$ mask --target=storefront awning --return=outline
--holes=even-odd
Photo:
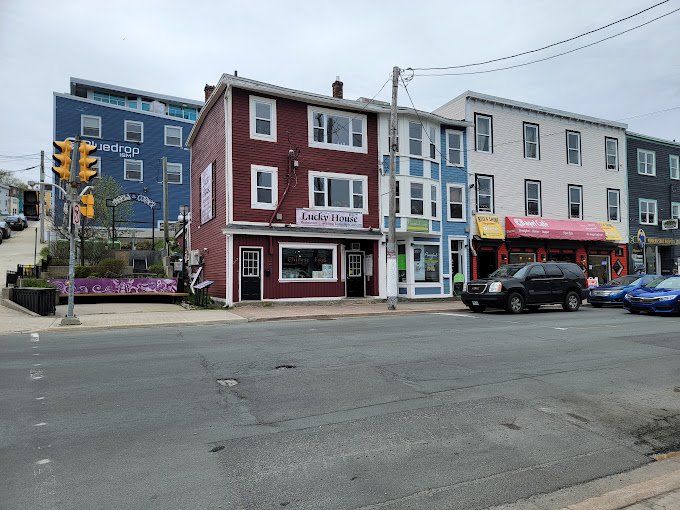
[[[479,237],[483,239],[505,240],[505,235],[501,223],[497,215],[477,214],[476,219],[477,228],[479,233]]]
[[[621,237],[615,227],[609,223],[572,220],[560,220],[540,218],[516,217],[506,216],[506,237],[512,238],[556,239],[565,240],[592,241],[620,241]]]

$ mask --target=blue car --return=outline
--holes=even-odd
[[[604,305],[621,305],[626,294],[646,284],[659,277],[658,275],[630,275],[620,277],[600,286],[590,288],[588,295],[588,302],[594,307],[598,308]]]
[[[632,313],[638,313],[642,311],[663,314],[680,313],[680,276],[660,276],[643,286],[624,295],[623,307]]]

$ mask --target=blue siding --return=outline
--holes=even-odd
[[[145,194],[158,203],[156,214],[156,221],[163,218],[162,166],[161,159],[164,155],[170,163],[178,163],[182,165],[182,184],[168,184],[169,219],[175,222],[181,205],[190,203],[190,151],[183,148],[193,124],[170,117],[161,117],[132,110],[113,108],[104,104],[94,104],[76,99],[55,96],[55,141],[79,135],[81,131],[81,115],[85,114],[101,117],[101,139],[82,137],[99,147],[94,155],[100,158],[101,177],[112,176],[119,184],[124,192]],[[125,181],[124,176],[124,163],[126,159],[143,160],[143,182]],[[124,120],[138,121],[143,123],[143,143],[124,142]],[[164,144],[164,126],[182,127],[182,147],[171,147]],[[135,219],[144,222],[151,222],[151,210],[142,204],[134,204]],[[62,202],[58,202],[54,210],[57,224],[61,222]],[[125,150],[131,153],[134,148],[136,154],[129,158],[121,157]],[[125,226],[149,227],[141,222]]]
[[[441,291],[441,287],[415,287],[414,290],[415,295],[438,295],[442,293]]]
[[[395,227],[397,229],[401,228],[401,218],[396,216]],[[387,229],[389,228],[389,216],[385,216],[384,219],[384,228]]]
[[[442,222],[433,220],[431,223],[431,231],[434,232],[440,232],[441,228],[441,223]]]
[[[399,290],[399,294],[402,295],[406,295],[408,291],[407,288],[404,287],[400,287]]]
[[[464,167],[456,167],[447,165],[444,155],[446,152],[446,127],[442,125],[441,136],[441,145],[442,149],[441,166],[441,190],[442,232],[442,271],[447,274],[451,271],[449,236],[456,236],[468,238],[470,233],[465,231],[469,226],[470,213],[469,207],[468,167],[467,148],[467,133],[465,129],[460,129],[463,133],[463,143]],[[464,198],[466,206],[467,222],[452,222],[448,221],[449,210],[448,206],[447,185],[450,183],[461,184],[464,188]],[[468,249],[468,267],[465,269],[466,275],[469,279],[470,273],[470,258]],[[445,282],[445,293],[450,294],[450,282]]]
[[[417,176],[422,177],[424,174],[424,165],[423,160],[414,158],[409,158],[409,170],[411,176]]]
[[[438,163],[431,162],[431,178],[435,180],[439,180],[440,176],[440,167]]]
[[[383,173],[385,174],[389,174],[389,156],[387,155],[383,157]],[[395,161],[395,172],[397,175],[400,174],[400,159],[398,156]]]

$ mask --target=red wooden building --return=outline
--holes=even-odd
[[[188,139],[192,152],[191,177],[191,204],[192,214],[191,245],[202,257],[204,279],[215,281],[209,292],[229,304],[247,300],[326,298],[379,296],[384,265],[379,218],[377,113],[382,107],[364,102],[342,99],[342,82],[334,82],[331,97],[289,89],[225,74],[215,87],[206,86],[206,103]]]

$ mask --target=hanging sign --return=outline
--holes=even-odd
[[[110,205],[114,207],[126,202],[133,201],[139,202],[151,208],[155,208],[157,203],[148,197],[148,196],[135,193],[126,193],[118,196],[110,200]]]

